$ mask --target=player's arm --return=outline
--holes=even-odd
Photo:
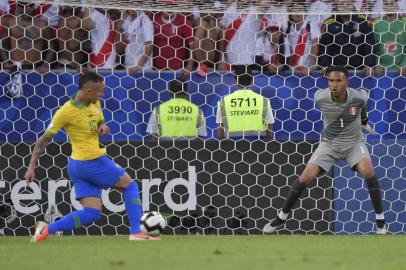
[[[45,150],[47,144],[52,140],[52,136],[47,133],[44,133],[38,140],[36,143],[31,156],[31,159],[24,177],[28,184],[34,180],[35,176],[35,168],[38,160]]]
[[[47,22],[41,19],[40,19],[38,24],[40,25],[41,29],[40,41],[39,42],[46,44],[47,49],[46,53],[45,58],[42,63],[37,69],[38,72],[42,74],[49,72],[50,68],[50,66],[54,58],[56,49],[55,42],[52,29],[51,27],[47,25]]]
[[[271,139],[272,137],[273,131],[272,133],[273,124],[268,124],[266,132],[266,137],[267,139]]]
[[[110,133],[110,128],[106,125],[108,124],[103,123],[99,123],[98,132],[99,135],[106,135]]]
[[[366,105],[362,108],[361,113],[361,125],[362,129],[374,135],[376,134],[376,133],[369,123],[368,124],[367,107]]]
[[[219,27],[220,31],[219,35],[219,39],[216,43],[217,50],[219,51],[220,55],[220,63],[218,64],[218,68],[219,70],[223,70],[226,69],[227,58],[226,55],[226,48],[227,42],[225,34],[226,32],[226,26],[224,26],[225,20],[224,18],[220,20],[220,24]]]
[[[144,66],[151,57],[152,58],[154,45],[153,44],[154,32],[154,28],[153,24],[148,17],[147,17],[143,23],[143,32],[145,36],[144,51],[144,52],[136,66],[129,68],[129,73],[132,74],[141,71]]]
[[[369,125],[368,120],[367,108],[367,104],[365,101],[365,104],[361,110],[361,125],[362,129],[374,135],[376,134],[373,128]],[[368,95],[366,92],[365,95]]]
[[[110,133],[110,129],[105,122],[102,108],[99,100],[97,103],[97,106],[101,113],[101,115],[100,119],[98,123],[98,134],[101,135],[106,135]]]
[[[190,73],[193,69],[194,60],[193,59],[193,51],[196,47],[195,42],[196,44],[195,38],[193,35],[193,28],[192,23],[188,20],[186,20],[186,24],[182,25],[182,31],[190,52],[189,55],[189,59],[187,59],[186,64],[187,62],[185,69],[182,70],[182,78],[185,79],[189,78],[190,74]]]
[[[128,70],[129,74],[134,74],[142,70],[145,64],[149,59],[152,55],[153,49],[153,43],[150,41],[144,43],[144,53],[139,60],[139,61],[136,65],[129,68]]]
[[[198,137],[202,139],[207,136],[206,120],[203,112],[199,107],[199,115],[198,132]]]
[[[154,45],[153,47],[154,31],[154,27],[152,22],[147,16],[143,25],[143,31],[145,36],[144,53],[140,59],[138,65],[139,67],[143,67],[150,58],[151,56],[152,58],[153,51]]]
[[[273,125],[275,121],[272,111],[272,106],[271,108],[270,100],[268,99],[266,99],[267,105],[267,109],[266,124],[267,122],[266,139],[271,141],[273,133],[272,131]]]
[[[217,124],[218,135],[218,139],[224,139],[225,135],[224,135],[225,133],[224,128],[222,123],[218,123],[220,124]]]
[[[66,113],[61,107],[55,114],[44,134],[40,137],[36,143],[32,153],[31,159],[24,177],[28,184],[34,180],[35,176],[35,169],[37,162],[39,158],[43,153],[47,144],[52,140],[53,136],[57,134],[61,128],[65,125],[69,118]]]
[[[223,124],[223,117],[224,117],[221,112],[221,105],[222,107],[220,100],[217,105],[217,109],[216,118],[217,127],[218,139],[224,139],[225,135],[225,132]]]

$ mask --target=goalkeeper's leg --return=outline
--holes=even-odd
[[[376,234],[387,234],[387,227],[384,216],[382,203],[380,186],[377,178],[370,158],[362,158],[356,165],[356,169],[364,178],[367,185],[371,201],[375,212],[376,218]]]
[[[291,210],[296,202],[301,196],[303,192],[310,183],[322,172],[321,168],[317,165],[312,163],[309,163],[303,172],[297,180],[293,183],[286,199],[283,207],[276,218],[269,223],[266,224],[263,229],[264,233],[273,233],[284,225]]]

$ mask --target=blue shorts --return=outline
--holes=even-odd
[[[76,199],[78,200],[85,197],[101,197],[101,189],[107,189],[115,185],[125,173],[124,169],[115,163],[105,155],[93,160],[88,160],[82,161],[69,158],[68,165],[68,174],[75,188]]]

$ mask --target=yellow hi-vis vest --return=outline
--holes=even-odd
[[[198,137],[198,126],[201,121],[202,120],[198,118],[203,116],[199,112],[199,108],[194,104],[183,98],[174,98],[167,101],[156,107],[156,111],[155,111],[157,119],[158,133],[159,137],[167,137],[171,138],[182,137]]]
[[[221,114],[223,118],[223,126],[226,132],[233,136],[250,135],[258,135],[258,132],[265,131],[267,128],[266,118],[269,107],[269,100],[249,89],[242,89],[234,92],[234,93],[224,96],[220,101]]]

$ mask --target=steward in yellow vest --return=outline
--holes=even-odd
[[[232,93],[221,98],[217,106],[217,114],[216,121],[218,125],[218,138],[222,139],[226,137],[244,137],[251,136],[255,137],[264,136],[271,139],[272,133],[272,125],[274,121],[269,99],[261,95],[256,93],[250,89],[253,81],[252,75],[248,74],[237,75],[237,83],[239,88],[240,89]]]
[[[181,82],[177,80],[174,80],[169,83],[169,89],[174,97],[154,108],[149,121],[147,129],[147,132],[152,133],[156,139],[158,137],[166,139],[188,139],[207,136],[205,118],[203,112],[199,107],[188,100],[187,85],[185,82]]]

